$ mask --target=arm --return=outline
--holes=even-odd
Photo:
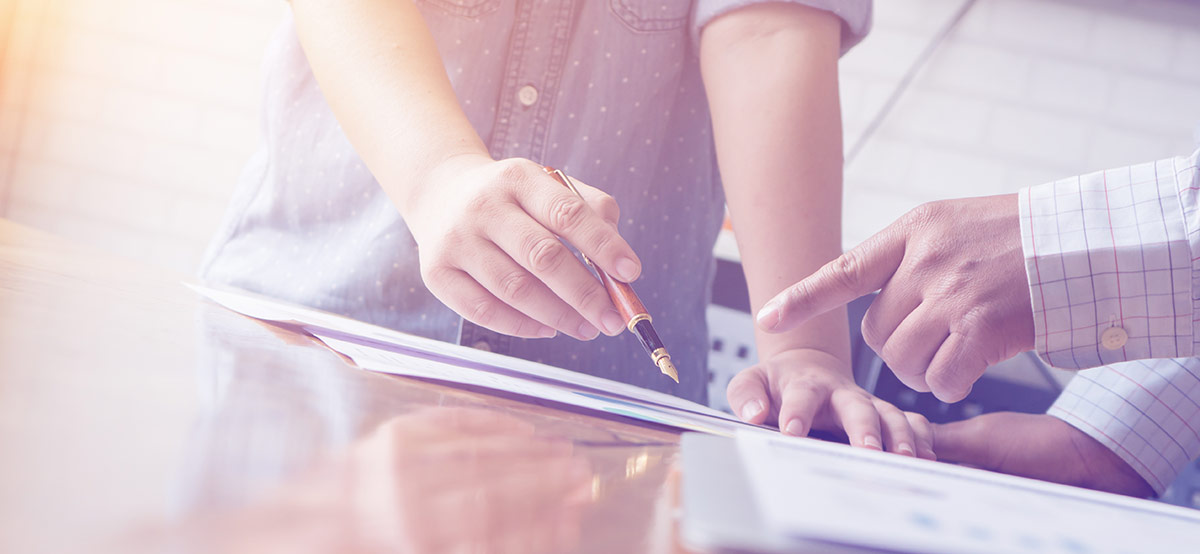
[[[935,202],[919,207],[862,244],[780,294],[760,314],[760,327],[782,331],[875,290],[881,290],[862,322],[864,338],[905,383],[916,390],[930,390],[945,402],[961,400],[987,367],[1032,348],[1051,366],[1079,369],[1128,360],[1195,355],[1200,328],[1194,320],[1197,303],[1191,296],[1193,277],[1200,268],[1200,154],[1105,171],[1025,189],[1018,194]]]
[[[766,3],[735,10],[712,21],[703,30],[700,43],[701,65],[712,112],[718,160],[753,307],[757,310],[773,295],[841,253],[842,142],[837,80],[840,20],[830,13],[796,4]],[[844,429],[853,444],[914,454],[919,446],[907,415],[890,405],[873,398],[852,382],[846,312],[839,307],[783,334],[757,333],[760,364],[741,373],[729,384],[729,403],[748,421],[776,420],[785,433],[802,436],[815,427]]]
[[[433,38],[412,1],[364,0],[348,1],[292,0],[298,35],[321,89],[348,138],[391,199],[401,208],[410,203],[423,177],[456,156],[488,158],[487,149],[460,108]],[[410,153],[398,157],[397,152]]]
[[[639,259],[616,231],[617,206],[611,197],[580,183],[586,203],[556,183],[532,160],[493,160],[460,107],[430,33],[413,2],[401,0],[293,0],[298,35],[324,95],[347,136],[404,219],[419,246],[422,275],[430,291],[458,314],[493,331],[529,338],[551,337],[560,332],[588,341],[602,331],[615,336],[624,326],[602,286],[557,238],[564,237],[611,274],[630,282],[641,272]]]
[[[1140,497],[1162,494],[1189,462],[1200,456],[1200,358],[1186,358],[1128,362],[1078,372],[1045,415],[995,413],[936,427],[935,445],[940,459],[1001,472]]]
[[[1076,426],[1051,415],[1008,412],[993,412],[965,420],[934,425],[935,447],[940,461],[1046,481],[1143,498],[1153,495],[1155,491],[1140,474],[1107,443],[1099,441]]]

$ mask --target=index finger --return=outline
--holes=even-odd
[[[592,208],[593,203],[612,203],[611,208],[600,208],[607,213],[615,210],[615,201],[603,194],[604,202],[597,198],[587,200],[564,186],[558,185],[555,178],[547,174],[547,179],[556,184],[553,189],[535,188],[536,194],[527,194],[518,196],[518,202],[535,220],[576,247],[581,253],[587,256],[603,270],[622,281],[629,282],[637,279],[641,270],[641,263],[631,247],[604,215]],[[582,191],[586,185],[575,183],[576,187]]]
[[[906,234],[898,223],[894,223],[854,248],[826,264],[813,274],[788,288],[767,302],[757,315],[757,323],[764,331],[781,332],[790,329],[816,316],[846,304],[855,299],[880,289],[894,274],[904,257]]]

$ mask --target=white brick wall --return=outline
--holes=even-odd
[[[1194,147],[1200,118],[1200,3],[1182,0],[979,0],[922,71],[846,170],[846,246],[856,244],[917,204],[934,199],[1009,192],[1052,179],[1115,166],[1189,153]],[[854,101],[847,105],[847,145],[874,115],[859,112],[872,109],[857,100],[859,83],[877,75],[855,65],[849,56],[842,67],[844,95]],[[937,4],[929,19],[943,21],[961,1],[923,2],[890,0],[879,2],[879,28],[906,27],[888,14]],[[910,60],[909,48],[893,54],[891,46],[868,39],[858,55],[882,64],[901,65]],[[935,26],[923,27],[925,42],[931,39]]]
[[[1,88],[0,140],[5,158],[0,215],[128,256],[191,273],[221,216],[240,169],[255,147],[259,63],[263,49],[285,6],[283,0],[17,0],[14,33],[9,36]]]

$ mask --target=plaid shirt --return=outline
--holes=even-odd
[[[1200,150],[1191,155],[1094,173],[1025,189],[1019,195],[1022,237],[1034,315],[1037,353],[1049,365],[1074,369],[1095,368],[1080,372],[1049,411],[1114,450],[1161,494],[1190,460],[1200,455],[1200,359],[1196,359],[1200,335],[1200,184]]]

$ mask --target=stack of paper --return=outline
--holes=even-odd
[[[506,393],[517,394],[687,430],[730,436],[739,429],[762,429],[740,422],[730,415],[674,396],[611,380],[519,359],[407,334],[329,313],[234,289],[188,285],[202,295],[227,308],[253,318],[300,327],[363,369],[487,388]]]

